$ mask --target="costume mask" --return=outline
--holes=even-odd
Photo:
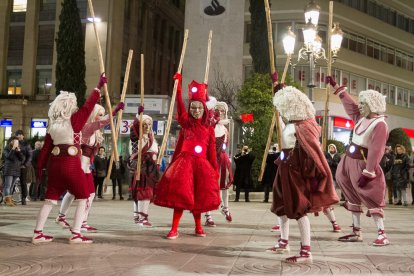
[[[203,104],[199,101],[192,101],[190,105],[190,114],[191,114],[193,118],[197,119],[201,119],[203,116],[204,112],[204,108]]]

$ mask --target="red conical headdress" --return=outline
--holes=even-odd
[[[205,104],[209,99],[207,90],[208,86],[207,84],[201,83],[197,83],[197,82],[193,80],[189,85],[188,88],[188,96],[189,102],[194,101],[199,101],[204,103]]]

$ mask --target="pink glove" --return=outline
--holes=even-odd
[[[278,81],[278,74],[276,70],[272,75],[271,73],[271,78],[273,83],[279,82]]]
[[[118,103],[118,104],[112,112],[112,116],[115,116],[119,111],[120,110],[124,110],[125,105],[123,104],[125,103],[122,102]]]
[[[373,178],[370,178],[364,175],[361,175],[361,176],[358,181],[358,185],[360,188],[364,188],[369,182],[373,180]]]
[[[328,84],[328,83],[333,87],[335,87],[337,84],[335,80],[332,76],[327,76],[325,80],[325,83]]]
[[[138,109],[138,115],[139,115],[144,112],[144,106],[139,106]]]
[[[102,73],[100,77],[99,81],[97,85],[97,88],[100,89],[107,83],[107,76],[106,78],[105,73]]]

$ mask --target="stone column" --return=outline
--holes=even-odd
[[[23,55],[22,76],[22,93],[27,96],[34,96],[36,89],[36,66],[38,34],[38,21],[40,4],[40,0],[34,0],[30,1],[27,1],[27,6],[25,26],[24,49]]]
[[[12,6],[12,0],[7,0],[5,1],[0,1],[0,94],[7,94],[7,67],[8,47],[9,25]]]

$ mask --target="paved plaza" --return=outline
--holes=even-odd
[[[312,265],[302,265],[286,264],[281,261],[288,256],[264,252],[277,241],[275,233],[271,233],[270,228],[276,223],[276,216],[269,211],[270,203],[262,203],[258,200],[250,203],[241,202],[237,203],[232,202],[230,207],[233,214],[233,223],[226,223],[223,216],[216,210],[213,215],[218,226],[214,228],[206,228],[207,237],[202,238],[194,236],[194,226],[191,213],[185,212],[180,227],[180,237],[176,240],[168,240],[163,237],[168,233],[173,210],[150,206],[150,218],[154,225],[150,230],[141,228],[132,223],[132,201],[105,200],[95,201],[90,219],[90,225],[97,227],[100,231],[89,236],[95,239],[92,245],[68,245],[69,231],[61,228],[53,222],[59,207],[55,207],[45,228],[45,233],[55,236],[55,241],[49,244],[32,245],[31,240],[37,212],[42,202],[29,202],[27,206],[7,208],[0,204],[0,275],[178,275],[193,275],[197,274],[222,275],[288,275],[295,274],[318,275],[381,275],[397,275],[414,274],[414,207],[391,206],[386,208],[386,230],[392,245],[380,248],[371,246],[371,242],[376,238],[376,229],[373,220],[364,216],[362,220],[364,239],[363,243],[342,243],[335,241],[338,237],[350,231],[351,220],[349,214],[341,207],[337,206],[335,210],[338,222],[343,228],[342,233],[332,233],[330,224],[324,215],[310,216],[312,231],[312,250],[314,261]],[[298,228],[296,221],[291,221],[291,253],[297,253],[300,245]],[[75,207],[71,207],[69,217],[73,217]]]

